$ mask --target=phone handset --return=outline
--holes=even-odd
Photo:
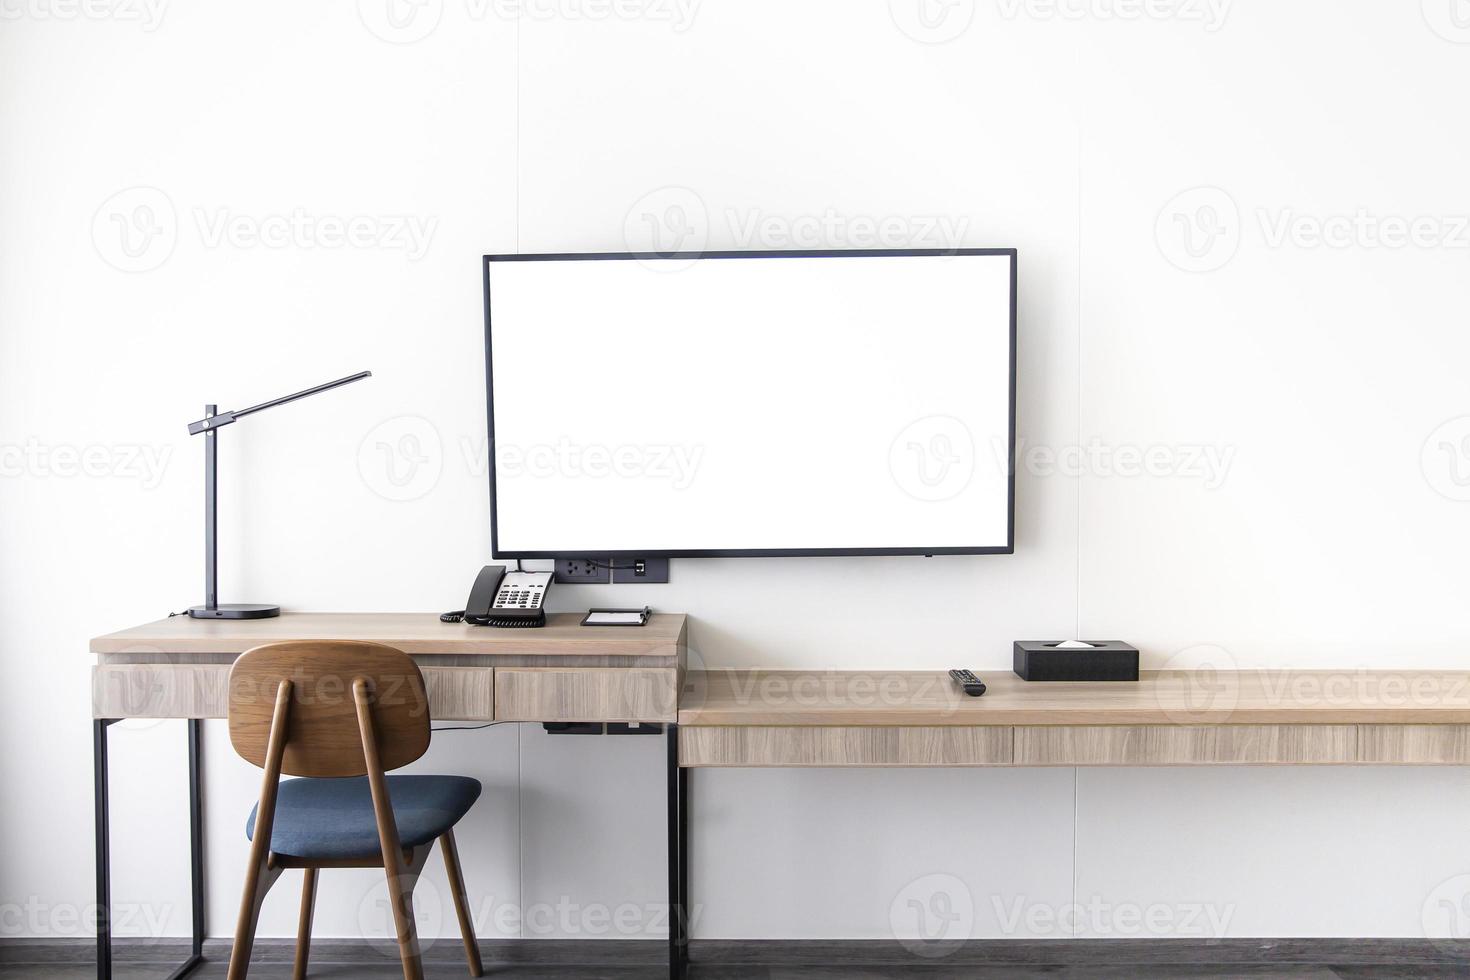
[[[484,566],[477,576],[461,617],[466,623],[505,628],[535,628],[545,626],[544,602],[553,575],[549,572],[506,572],[503,565]],[[456,621],[452,614],[446,614],[441,620]]]

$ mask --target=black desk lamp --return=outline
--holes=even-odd
[[[250,414],[348,384],[371,376],[370,370],[358,373],[239,410],[218,412],[215,404],[205,405],[206,418],[188,425],[190,435],[205,433],[205,586],[206,604],[188,609],[190,617],[208,619],[254,619],[275,617],[280,614],[280,606],[264,604],[220,604],[217,600],[217,461],[216,430]]]

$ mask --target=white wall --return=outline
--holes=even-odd
[[[1012,639],[1082,633],[1137,641],[1147,662],[1336,667],[1463,666],[1470,469],[1465,193],[1470,37],[1443,0],[1415,4],[1162,1],[1147,8],[1091,0],[826,3],[634,0],[616,7],[528,0],[523,15],[484,0],[362,0],[358,7],[108,0],[87,9],[16,1],[0,12],[0,668],[9,697],[0,719],[0,784],[9,788],[0,845],[0,935],[83,935],[92,882],[87,638],[198,602],[200,447],[183,429],[209,399],[231,407],[366,367],[372,381],[250,420],[223,434],[223,597],[319,610],[436,610],[453,607],[488,554],[478,256],[485,251],[628,248],[658,219],[680,219],[688,247],[864,246],[875,225],[904,245],[1018,246],[1021,255],[1019,544],[1015,557],[933,560],[678,561],[670,586],[560,589],[561,608],[642,601],[691,613],[696,651],[711,665],[1007,669]],[[915,930],[919,907],[942,935],[1416,936],[1440,930],[1470,881],[1457,818],[1470,808],[1470,779],[1463,770],[697,772],[693,883],[702,937],[881,937]],[[483,935],[652,934],[663,892],[661,746],[657,739],[573,739],[504,727],[441,735],[420,768],[477,774],[488,790],[460,838]],[[187,930],[181,723],[129,724],[113,732],[115,895],[134,934]],[[211,932],[228,934],[245,856],[242,823],[258,784],[212,723],[207,746]],[[370,872],[327,875],[317,927],[322,935],[383,935]],[[1416,242],[1395,248],[1363,221],[1333,247],[1310,241],[1313,226],[1361,211],[1381,222],[1419,219]],[[291,933],[295,881],[268,902],[264,932]],[[342,246],[314,222],[353,220],[363,240]],[[1080,468],[1049,461],[1077,445],[1102,449]],[[445,923],[433,889],[422,910],[426,935]],[[135,219],[134,255],[122,251],[118,222]],[[1153,476],[1127,454],[1156,448]]]

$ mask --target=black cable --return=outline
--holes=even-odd
[[[595,567],[616,570],[636,570],[638,564],[624,565],[618,565],[610,563],[601,562],[595,559],[583,559],[589,564]]]
[[[493,727],[499,723],[486,723],[488,724],[469,726],[457,726],[431,727],[431,732],[454,731],[470,731]]]

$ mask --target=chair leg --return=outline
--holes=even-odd
[[[448,830],[439,839],[440,845],[462,937],[470,975],[477,978],[483,976],[483,968],[475,934],[473,922],[470,915],[459,856],[452,830]]]
[[[389,897],[405,980],[424,980],[413,906],[413,893],[432,844],[422,846],[411,852],[406,864],[399,855],[392,855],[385,863]]]
[[[314,912],[314,905],[318,868],[305,868],[303,880],[297,939],[293,972],[293,980],[302,980],[306,977]]]
[[[228,980],[244,980],[248,973],[250,957],[261,907],[268,891],[282,873],[281,869],[266,862],[247,873],[237,925],[227,976]]]

